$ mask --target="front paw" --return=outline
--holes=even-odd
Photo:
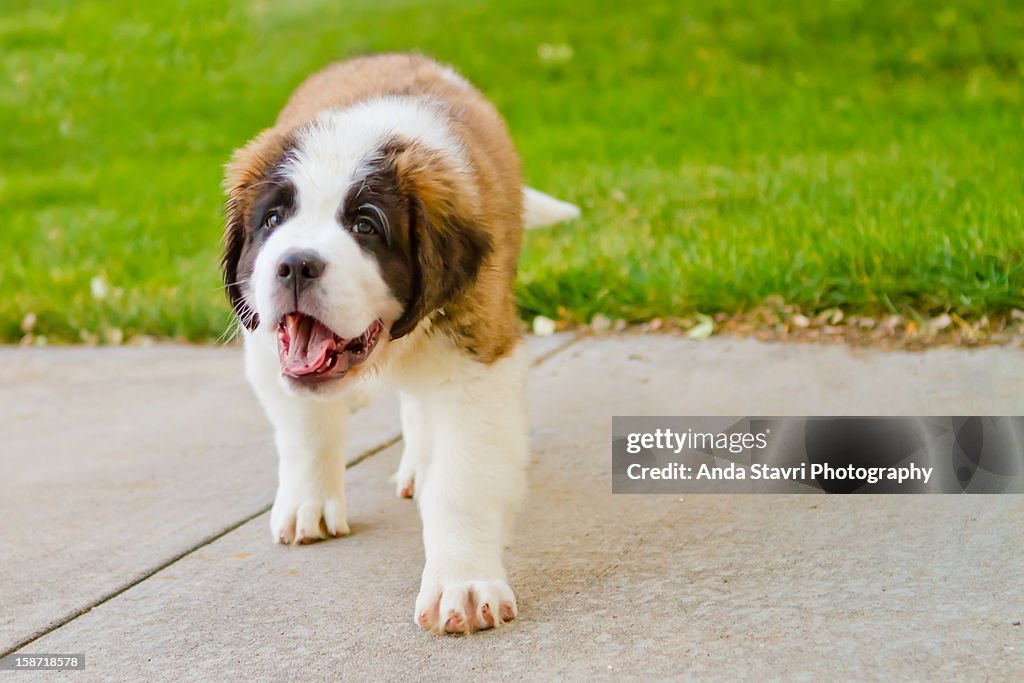
[[[515,595],[504,579],[453,581],[435,581],[424,578],[416,603],[415,622],[426,630],[438,634],[468,634],[476,631],[489,629],[515,619],[518,613]]]
[[[323,499],[296,500],[278,497],[273,506],[271,513],[271,533],[276,542],[283,544],[299,543],[303,544],[325,539],[329,536],[336,537],[348,534],[350,530],[346,519],[345,502],[343,497],[330,497]]]

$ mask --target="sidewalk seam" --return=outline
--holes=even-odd
[[[255,513],[203,539],[199,543],[184,550],[149,570],[145,574],[130,580],[120,587],[83,607],[70,613],[53,624],[44,627],[27,638],[8,649],[0,653],[0,660],[15,653],[42,637],[66,625],[80,616],[116,597],[196,551],[212,543],[270,510],[271,505],[266,505]]]
[[[273,503],[264,506],[254,513],[212,535],[205,537],[195,545],[187,548],[109,593],[98,598],[84,607],[74,611],[50,625],[45,626],[26,638],[0,653],[0,660],[15,653],[39,639],[65,626],[79,617],[115,598],[200,549],[207,546],[269,511]],[[399,433],[368,449],[346,464],[345,470],[350,469],[401,441],[403,436]],[[532,370],[572,346],[584,337],[577,332],[570,339],[532,360],[529,367]]]

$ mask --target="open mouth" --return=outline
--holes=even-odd
[[[279,358],[283,375],[299,382],[312,384],[344,376],[349,370],[365,361],[369,356],[378,342],[384,324],[379,320],[374,321],[360,336],[350,339],[343,338],[312,316],[296,311],[283,316],[279,322],[277,332]]]

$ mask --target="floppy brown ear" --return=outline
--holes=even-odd
[[[285,138],[272,129],[264,131],[244,147],[236,151],[227,166],[223,185],[227,195],[225,206],[225,228],[223,238],[222,272],[226,291],[235,314],[243,325],[251,330],[259,324],[258,316],[245,300],[242,289],[242,280],[249,278],[249,273],[241,273],[239,266],[249,239],[249,223],[254,197],[254,190],[280,162],[285,152]]]
[[[390,334],[393,340],[411,332],[424,317],[450,304],[474,282],[484,261],[493,248],[490,236],[478,223],[476,190],[468,174],[457,169],[439,153],[412,145],[397,145],[390,153],[390,160],[401,192],[409,201],[409,222],[408,245],[413,276],[413,296],[401,318],[392,326]]]

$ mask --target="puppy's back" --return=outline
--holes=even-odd
[[[408,54],[380,54],[353,58],[347,61],[333,63],[307,78],[293,93],[278,117],[276,126],[285,129],[293,129],[313,119],[318,112],[328,109],[341,109],[371,98],[388,95],[426,95],[445,99],[456,79],[462,80],[454,71],[420,55]]]

